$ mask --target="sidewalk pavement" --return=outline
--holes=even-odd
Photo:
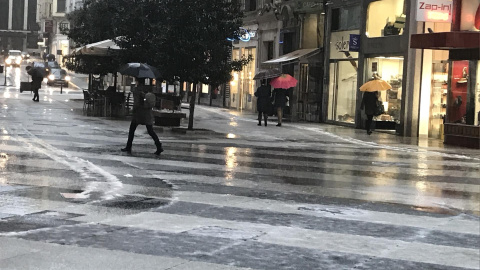
[[[284,146],[290,145],[294,147],[301,143],[308,144],[317,143],[321,145],[328,143],[334,144],[340,147],[356,147],[360,149],[376,148],[408,152],[436,151],[440,155],[457,155],[480,161],[480,150],[444,145],[442,141],[437,139],[404,137],[380,131],[375,132],[371,135],[367,135],[365,131],[348,127],[320,123],[300,122],[284,122],[281,127],[276,127],[277,121],[276,117],[269,117],[268,126],[257,126],[257,113],[203,105],[197,105],[195,106],[194,123],[194,130],[207,130],[226,140],[246,140],[253,145],[263,146],[266,140]],[[82,92],[74,91],[75,92],[60,94],[55,92],[47,98],[70,107],[63,108],[82,112]],[[128,129],[130,118],[120,119],[116,118],[98,117],[108,121],[109,125],[119,125],[123,129]],[[182,111],[187,114],[187,119],[182,120],[181,128],[186,129],[188,125],[189,110],[184,108],[189,104],[182,103]],[[5,88],[11,92],[19,90],[14,87],[7,87],[0,85],[0,101],[4,95]],[[25,99],[25,102],[31,102],[30,96],[18,95],[18,99]],[[171,133],[172,129],[156,127],[162,133]],[[64,102],[68,99],[75,102]]]
[[[272,141],[278,141],[283,144],[288,143],[311,143],[316,141],[325,143],[326,138],[334,144],[342,145],[349,144],[363,148],[382,148],[392,150],[412,152],[435,151],[451,155],[464,155],[480,161],[480,152],[476,149],[471,149],[446,145],[440,139],[403,137],[382,131],[376,131],[368,136],[364,130],[330,124],[306,122],[283,122],[281,127],[276,127],[277,121],[277,117],[269,117],[268,126],[257,126],[257,113],[200,105],[195,106],[194,128],[201,128],[223,133],[228,134],[232,137],[249,139],[253,141],[268,138]],[[185,120],[183,125],[187,126],[188,120]]]

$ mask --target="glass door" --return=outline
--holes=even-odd
[[[478,61],[477,64],[477,71],[476,78],[475,91],[474,100],[475,98],[474,115],[474,125],[480,126],[480,61]]]
[[[327,119],[333,121],[354,124],[355,122],[356,99],[357,89],[357,68],[358,62],[355,60],[348,60],[344,61],[337,61],[330,64],[330,75],[328,109]]]

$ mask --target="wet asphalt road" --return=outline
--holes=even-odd
[[[129,120],[87,116],[82,113],[82,92],[73,90],[59,94],[59,88],[43,87],[39,103],[32,102],[30,92],[19,94],[16,80],[11,87],[0,86],[0,269],[303,269],[480,269],[480,154],[478,150],[443,147],[437,140],[417,141],[380,133],[370,136],[353,129],[317,124],[286,124],[278,129],[273,121],[268,127],[256,127],[255,115],[216,108],[197,106],[195,127],[205,129],[185,134],[155,128],[166,149],[160,158],[153,156],[154,146],[144,127],[137,128],[132,156],[119,152],[126,142]]]

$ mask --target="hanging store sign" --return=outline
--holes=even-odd
[[[451,0],[417,0],[416,17],[416,21],[433,22],[446,22],[451,23],[452,19],[453,3]]]
[[[360,50],[360,35],[358,34],[350,34],[349,47],[349,51],[354,52],[359,52]]]
[[[480,31],[480,0],[463,0],[461,3],[460,29],[460,30],[465,31]]]
[[[246,42],[250,41],[251,39],[256,37],[256,34],[257,30],[253,30],[241,27],[240,27],[238,31],[235,32],[235,34],[236,38],[228,38],[226,39],[230,41],[234,41],[237,39],[241,41]]]
[[[359,43],[351,44],[351,35],[359,35],[359,30],[354,30],[352,31],[348,31],[332,32],[330,39],[330,59],[339,59],[354,58],[358,58],[358,53],[354,50],[357,46],[359,47],[360,38],[358,36],[358,40],[354,38]],[[353,44],[353,50],[350,48]]]

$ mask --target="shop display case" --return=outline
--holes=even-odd
[[[432,85],[430,99],[430,108],[429,127],[428,131],[429,133],[429,137],[437,138],[441,138],[443,135],[443,129],[444,119],[446,114],[447,102],[447,95],[448,63],[437,62],[439,63],[433,63],[432,72]]]

